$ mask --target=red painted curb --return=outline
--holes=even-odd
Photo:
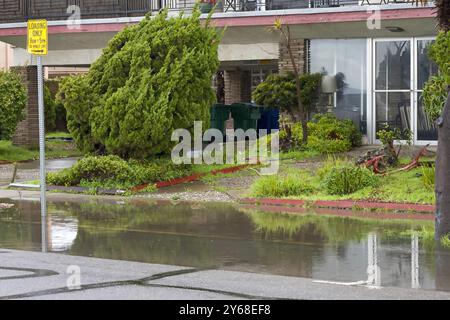
[[[405,211],[430,212],[435,212],[435,206],[431,205],[404,203],[373,202],[369,201],[347,200],[336,200],[332,201],[324,200],[310,201],[292,199],[254,198],[245,198],[240,200],[241,203],[258,205],[293,206],[303,206],[308,204],[314,207],[336,208],[341,209],[353,209],[357,208],[366,209],[379,209]]]
[[[247,167],[252,166],[249,164],[243,164],[245,165],[240,165],[227,168],[220,169],[211,171],[208,173],[199,173],[166,181],[159,181],[154,184],[157,189],[161,188],[181,184],[198,180],[202,177],[210,174],[214,175],[221,174],[227,174],[236,172],[242,170]],[[143,184],[132,189],[133,192],[139,191],[144,189],[150,185],[148,184]]]

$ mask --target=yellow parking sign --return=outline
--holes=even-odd
[[[43,56],[48,54],[48,33],[47,20],[41,19],[43,20],[29,20],[27,25],[28,29],[28,33],[27,48],[28,53],[35,55]]]

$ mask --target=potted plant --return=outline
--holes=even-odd
[[[200,0],[200,9],[202,13],[210,13],[216,5],[216,10],[218,11],[222,11],[223,6],[222,5],[222,1],[220,0]]]

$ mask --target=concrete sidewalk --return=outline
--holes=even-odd
[[[150,264],[64,255],[60,254],[19,251],[0,248],[0,299],[111,299],[162,299],[166,300],[191,299],[199,300],[220,299],[343,299],[347,300],[374,299],[387,299],[391,300],[406,299],[450,299],[450,292],[445,292],[395,288],[381,288],[377,289],[360,286],[318,283],[311,279],[268,275],[220,270],[202,270],[184,267]],[[70,272],[80,269],[81,289],[70,290],[67,285],[68,281],[73,284],[74,274]]]

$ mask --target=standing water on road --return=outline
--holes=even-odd
[[[450,250],[442,248],[433,241],[433,220],[379,220],[364,218],[364,214],[348,217],[337,216],[330,210],[331,215],[317,214],[312,208],[302,214],[266,212],[252,208],[220,203],[186,203],[154,202],[135,200],[131,203],[112,201],[76,202],[49,202],[49,214],[44,229],[46,242],[43,246],[38,202],[5,200],[0,202],[15,203],[14,207],[0,210],[0,248],[36,250],[46,247],[48,251],[74,255],[204,268],[212,268],[312,278],[318,280],[372,285],[446,290],[450,291]]]

